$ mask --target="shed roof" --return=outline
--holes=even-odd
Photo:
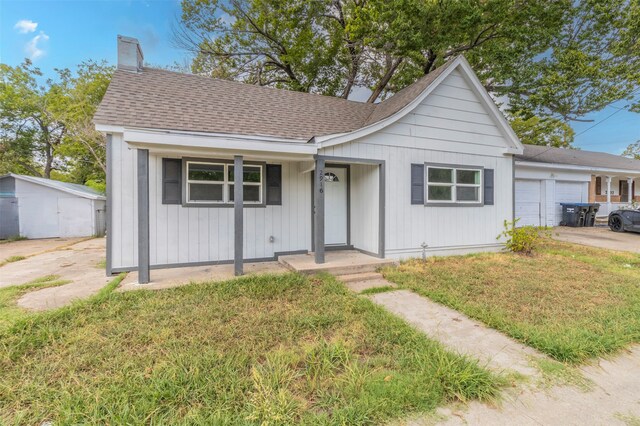
[[[616,169],[640,172],[640,161],[625,157],[606,153],[573,149],[559,148],[525,144],[523,154],[516,156],[516,161],[524,161],[563,165],[570,165],[599,168],[602,169]]]
[[[74,195],[85,198],[100,200],[104,200],[106,199],[104,195],[90,187],[83,185],[65,182],[49,179],[11,173],[0,177],[0,179],[8,177],[12,177],[18,179],[28,182],[41,185],[68,193]]]
[[[352,101],[339,98],[272,88],[151,68],[145,68],[138,73],[121,70],[115,72],[110,85],[94,117],[94,122],[98,124],[145,128],[277,137],[287,139],[308,140],[314,137],[353,131],[385,119],[402,109],[429,87],[439,75],[455,61],[450,61],[389,98],[377,104]]]

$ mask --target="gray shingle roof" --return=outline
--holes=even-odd
[[[200,76],[150,68],[145,68],[139,73],[117,70],[94,117],[94,122],[99,124],[215,133],[223,133],[310,140],[312,137],[352,131],[386,118],[403,108],[424,91],[447,66],[441,67],[389,98],[378,104],[351,101],[333,97],[269,88]]]
[[[522,155],[517,155],[515,160],[564,165],[562,164],[601,168],[619,169],[640,172],[640,160],[636,160],[629,158],[616,155],[599,152],[587,151],[573,149],[553,148],[544,146],[530,145],[524,144],[524,151]]]

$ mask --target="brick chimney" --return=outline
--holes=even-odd
[[[117,36],[118,44],[117,50],[118,58],[117,68],[120,69],[135,72],[142,72],[144,58],[139,41],[135,38],[119,35]]]

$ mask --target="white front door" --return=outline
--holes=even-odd
[[[347,168],[327,167],[325,170],[325,180],[324,184],[325,192],[325,245],[347,245],[347,223],[348,219],[347,204],[347,187]]]

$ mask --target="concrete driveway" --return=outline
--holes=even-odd
[[[73,245],[81,241],[87,240],[87,238],[51,238],[49,239],[23,240],[8,242],[4,242],[0,243],[0,261],[10,257],[19,256],[27,257],[53,250],[56,250]]]
[[[552,230],[552,237],[558,240],[578,244],[608,249],[636,253],[640,253],[640,233],[635,233],[627,232],[619,233],[611,231],[608,227],[583,227],[579,228],[565,227],[557,227]]]
[[[18,305],[32,310],[43,310],[63,306],[78,298],[85,298],[96,293],[113,278],[106,276],[104,268],[97,266],[105,258],[105,238],[96,238],[87,240],[68,246],[53,248],[49,251],[26,258],[0,267],[0,288],[15,285],[23,284],[48,275],[56,275],[61,280],[68,280],[70,284],[29,292],[18,300]],[[11,244],[23,243],[19,241],[5,244],[10,248]]]

